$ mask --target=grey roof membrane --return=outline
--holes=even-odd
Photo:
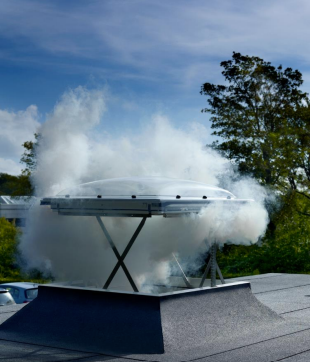
[[[164,327],[166,350],[165,354],[107,355],[86,349],[84,344],[76,348],[64,347],[60,348],[48,346],[48,341],[44,343],[33,340],[27,343],[11,333],[1,332],[0,341],[0,359],[11,361],[104,361],[110,360],[115,362],[127,360],[152,361],[192,361],[233,362],[258,361],[263,362],[280,361],[293,362],[310,361],[310,275],[267,274],[243,278],[250,281],[253,293],[257,299],[250,293],[228,293],[225,298],[220,298],[214,293],[208,301],[208,306],[203,307],[200,299],[195,300],[195,304],[190,310],[188,300],[167,301],[161,306],[163,314],[167,313],[166,321],[168,325]],[[191,315],[193,308],[197,311],[201,310],[201,316],[206,327],[204,340],[201,335],[201,330],[195,331],[195,323],[198,324],[199,314]],[[22,306],[0,308],[0,323],[13,315],[14,311]],[[186,325],[193,323],[192,335],[185,334],[182,338],[182,333],[189,333]],[[179,333],[169,332],[170,327]],[[263,305],[272,309],[277,315]],[[180,346],[178,340],[182,342]]]

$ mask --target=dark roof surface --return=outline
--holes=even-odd
[[[190,361],[197,360],[203,362],[249,362],[269,362],[273,361],[296,362],[310,361],[310,275],[274,274],[266,274],[255,276],[235,279],[230,281],[237,281],[246,280],[251,282],[252,290],[257,299],[277,313],[283,318],[283,322],[277,323],[274,327],[250,332],[245,331],[243,335],[226,334],[225,325],[214,325],[214,333],[223,332],[222,343],[215,343],[211,345],[185,349],[181,351],[173,351],[160,355],[126,355],[119,357],[111,356],[95,353],[88,353],[80,349],[53,348],[34,343],[24,343],[13,341],[10,334],[1,334],[0,345],[0,359],[6,361],[109,361],[118,362],[127,360],[152,361]],[[13,315],[18,309],[23,308],[23,304],[5,307],[0,307],[0,324]]]

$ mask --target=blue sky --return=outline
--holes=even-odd
[[[107,132],[114,134],[140,128],[155,114],[165,114],[176,125],[182,127],[185,123],[195,121],[208,125],[208,116],[199,112],[206,104],[206,99],[199,94],[201,84],[206,81],[223,83],[219,63],[230,58],[233,51],[259,56],[274,63],[299,69],[304,75],[304,89],[310,92],[310,29],[309,24],[310,4],[308,0],[286,0],[262,1],[224,0],[218,1],[200,0],[46,0],[0,0],[0,172],[19,173],[18,159],[21,152],[21,141],[29,138],[38,124],[44,122],[47,113],[52,112],[54,106],[64,92],[80,85],[90,88],[105,88],[108,96],[104,127]],[[38,107],[28,109],[32,105]]]

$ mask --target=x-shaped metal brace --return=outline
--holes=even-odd
[[[96,216],[98,222],[110,245],[115,255],[118,260],[116,264],[106,282],[103,287],[103,289],[107,289],[121,266],[131,286],[135,292],[139,291],[126,266],[124,260],[143,227],[146,221],[147,217],[146,215],[141,221],[133,235],[122,254],[120,255],[111,237],[102,221],[101,216]],[[199,287],[203,287],[204,282],[211,268],[211,287],[216,287],[216,274],[217,272],[223,285],[225,282],[220,269],[217,263],[216,258],[217,245],[214,243],[211,247],[210,254],[210,258],[205,271],[202,277]],[[182,268],[175,255],[173,253],[173,256],[178,266],[182,273],[182,277],[185,283],[188,288],[192,288],[192,287]]]
[[[101,216],[96,216],[98,222],[110,245],[118,261],[111,273],[109,277],[103,287],[103,289],[107,289],[112,281],[117,272],[121,266],[131,286],[135,292],[138,292],[138,289],[133,280],[124,262],[124,260],[144,225],[147,217],[143,217],[143,218],[129,242],[122,254],[120,255],[111,237],[102,221]]]

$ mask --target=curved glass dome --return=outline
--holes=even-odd
[[[199,182],[169,178],[155,177],[128,177],[124,178],[108,179],[81,184],[77,186],[63,190],[56,196],[61,197],[97,197],[99,194],[102,197],[126,197],[134,195],[136,196],[155,197],[161,196],[172,197],[178,195],[182,197],[197,197],[201,198],[205,196],[213,198],[236,198],[233,194],[226,190],[213,186]]]

